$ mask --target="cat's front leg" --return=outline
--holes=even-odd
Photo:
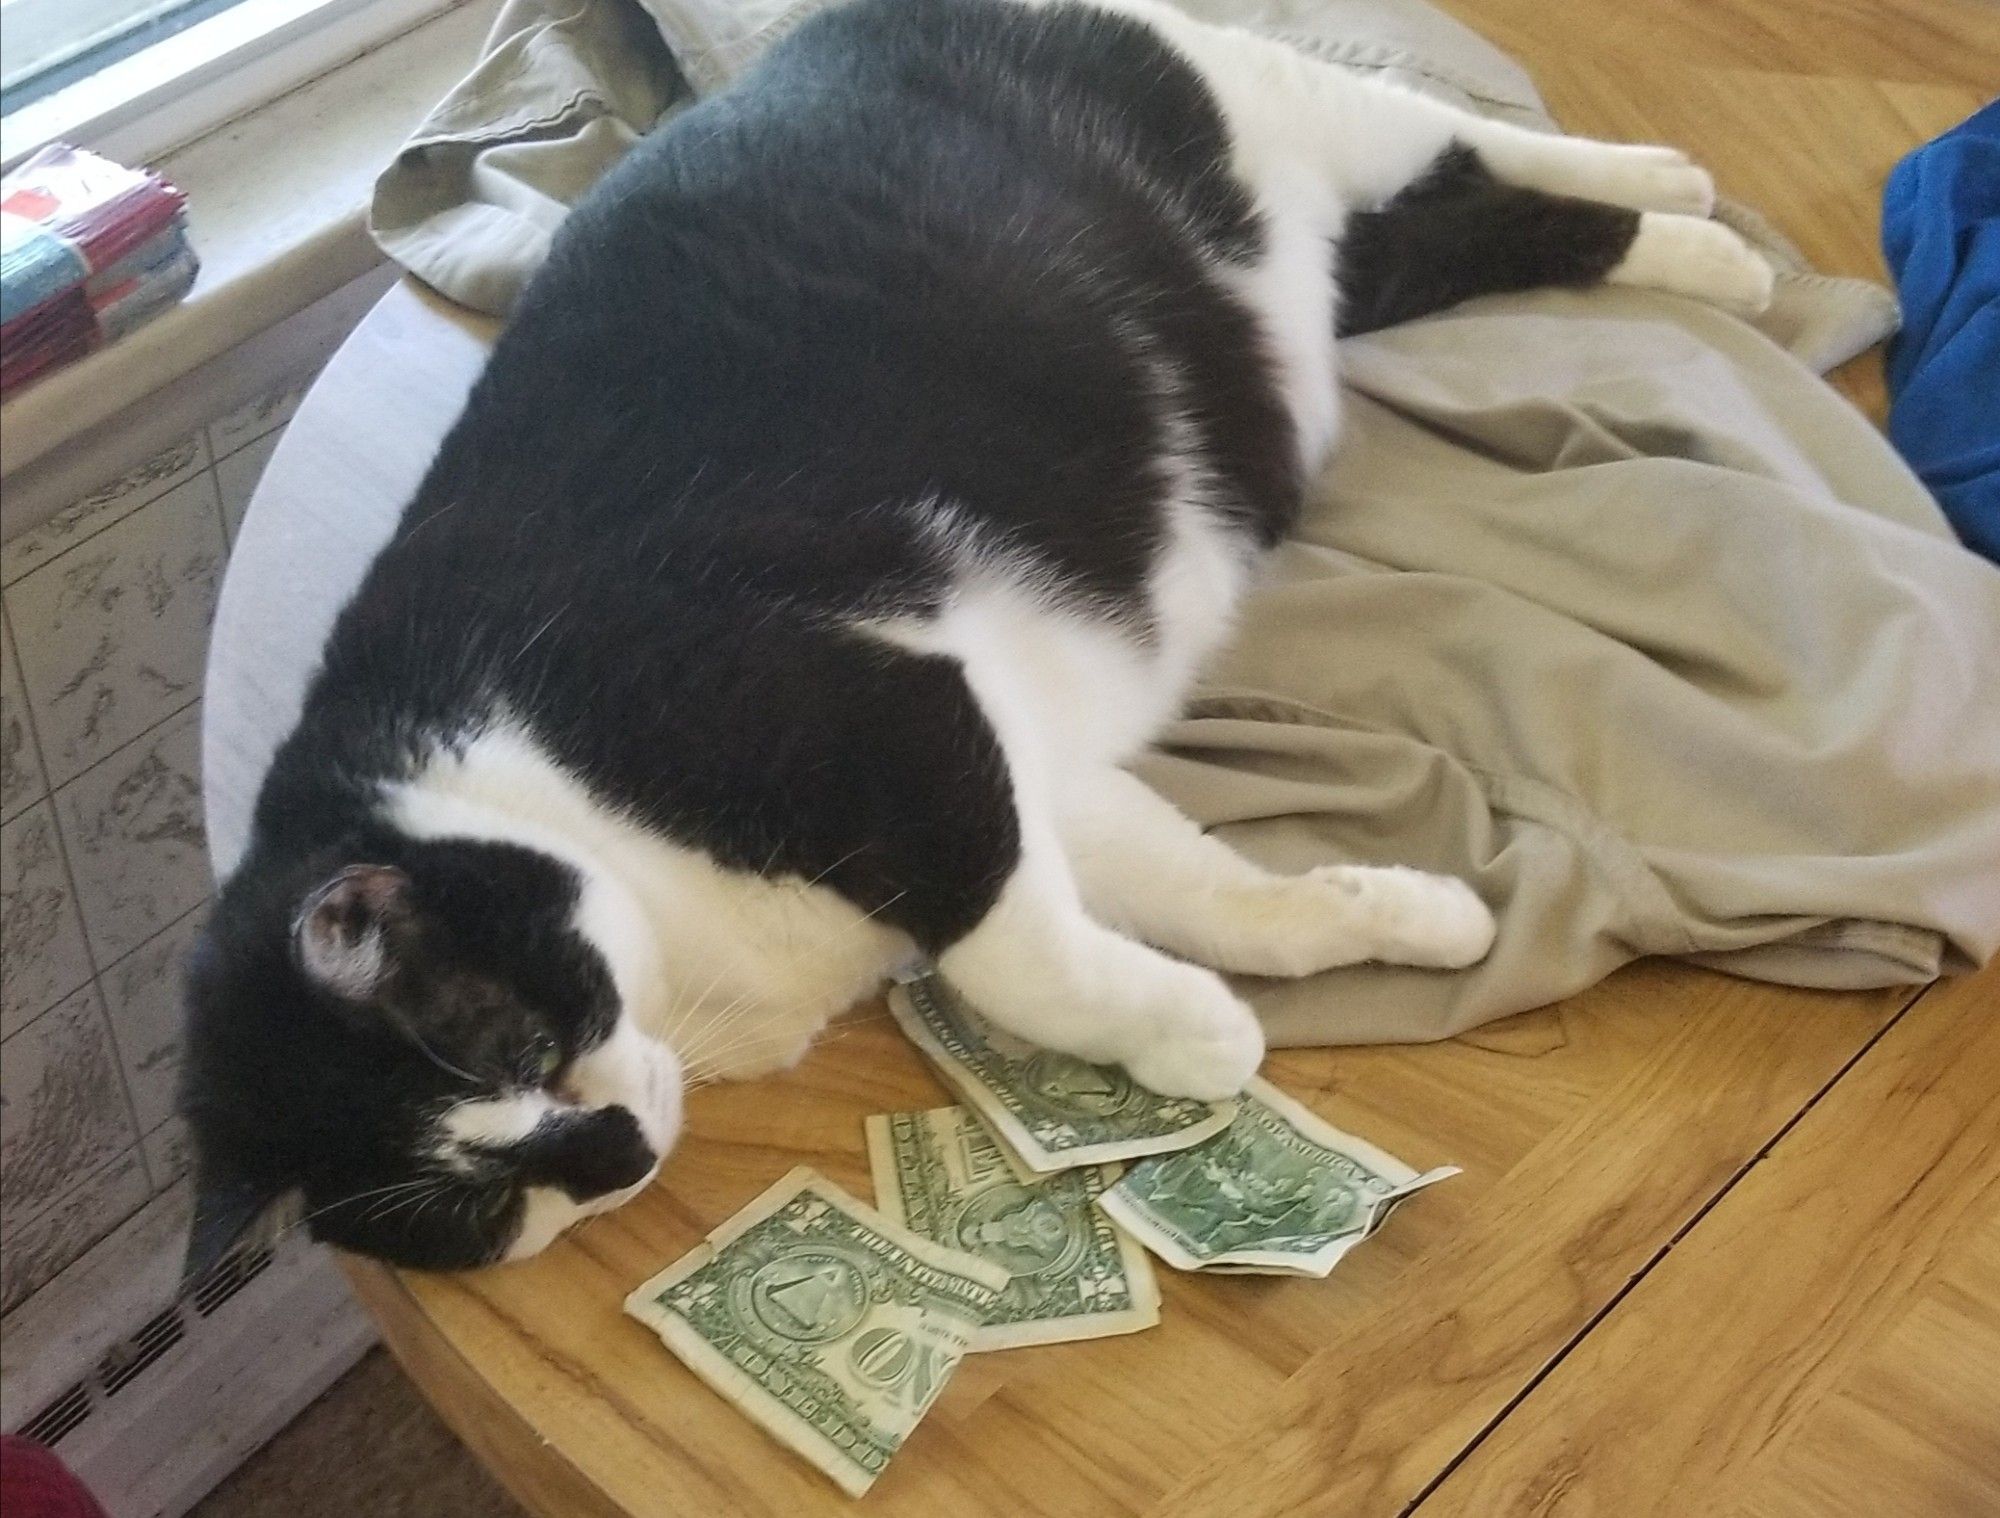
[[[1483,958],[1496,933],[1493,915],[1473,889],[1456,878],[1409,868],[1329,865],[1292,877],[1267,871],[1209,835],[1131,773],[1107,766],[1066,776],[1061,811],[1062,836],[1089,912],[1177,954],[1232,973],[1293,977],[1369,960],[1433,968],[1461,968]]]
[[[1237,1093],[1263,1060],[1263,1031],[1249,1007],[1212,971],[1177,960],[1099,924],[1087,914],[1052,830],[1027,828],[1017,866],[984,919],[937,957],[943,975],[997,1024],[1035,1043],[1097,1063],[1119,1063],[1141,1084],[1159,1093],[1213,1100]]]

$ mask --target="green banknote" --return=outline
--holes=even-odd
[[[1023,1181],[984,1122],[964,1107],[870,1116],[866,1132],[878,1208],[887,1216],[931,1240],[977,1255],[1005,1270],[1010,1278],[997,1307],[973,1338],[974,1351],[1121,1335],[1159,1322],[1158,1289],[1150,1259],[1091,1203],[1116,1177],[1116,1166],[1087,1166]]]
[[[1140,1161],[1097,1200],[1100,1207],[1162,1259],[1179,1269],[1326,1276],[1343,1255],[1377,1229],[1392,1206],[1416,1191],[1459,1172],[1451,1166],[1420,1173],[1363,1140],[1337,1129],[1260,1078],[1248,1085],[1230,1128],[1192,1149]]]
[[[1030,1172],[1043,1173],[1184,1149],[1224,1130],[1236,1112],[1236,1101],[1210,1103],[1159,1095],[1139,1086],[1117,1067],[1095,1065],[1026,1043],[985,1020],[934,975],[892,989],[889,1008],[904,1031]]]
[[[672,1352],[738,1408],[822,1470],[852,1496],[864,1493],[923,1416],[1009,1284],[1009,1274],[993,1265],[922,1238],[883,1217],[808,1169],[798,1168],[770,1188],[689,1255],[632,1292],[625,1310],[654,1329]]]

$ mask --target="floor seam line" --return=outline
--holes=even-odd
[[[1935,986],[1935,981],[1920,987],[1822,1083],[1800,1107],[1682,1224],[1558,1349],[1400,1510],[1397,1518],[1410,1518],[1564,1361],[1597,1327],[1672,1251],[1706,1217],[1768,1156]]]

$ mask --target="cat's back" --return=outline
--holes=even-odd
[[[862,0],[809,22],[738,85],[676,116],[626,156],[569,216],[399,527],[337,625],[302,722],[274,770],[268,817],[365,809],[368,795],[502,712],[536,735],[558,762],[668,833],[698,828],[716,857],[766,858],[772,814],[797,838],[853,807],[810,808],[775,754],[806,776],[836,775],[850,758],[925,715],[895,746],[915,785],[960,766],[950,713],[968,700],[946,661],[903,657],[853,627],[928,617],[947,602],[965,541],[1003,545],[1035,566],[1036,584],[1130,626],[1146,626],[1176,448],[1208,453],[1226,512],[1279,519],[1293,447],[1250,317],[1213,273],[1257,238],[1255,218],[1228,172],[1226,130],[1195,72],[1142,24],[1075,4],[1033,9],[1003,0]],[[710,836],[715,817],[756,813],[739,849]]]
[[[669,576],[783,578],[790,558],[814,561],[813,599],[833,603],[907,579],[911,548],[896,509],[935,498],[957,501],[1036,542],[1073,535],[1080,507],[1115,535],[1135,535],[1121,515],[1155,441],[1146,375],[1119,334],[1168,312],[1231,329],[1187,358],[1192,367],[1249,347],[1205,267],[1255,233],[1253,218],[1226,169],[1226,131],[1197,79],[1144,25],[1083,5],[1032,8],[1005,0],[860,0],[813,18],[737,85],[674,116],[632,150],[572,213],[508,327],[404,527],[434,557],[448,538],[506,550],[531,512],[548,547],[615,566],[643,556]]]
[[[990,394],[1027,381],[1060,386],[1064,359],[1104,345],[1106,324],[1124,318],[1134,297],[1199,284],[1207,266],[1253,255],[1260,224],[1230,165],[1228,127],[1196,71],[1143,22],[1087,4],[1026,5],[1012,0],[857,0],[814,16],[739,82],[662,122],[571,213],[503,339],[495,371],[673,397],[678,431],[709,446],[780,416],[792,431],[815,420],[803,402],[839,400],[842,423],[821,445],[859,438],[868,422],[909,427],[903,395],[870,405],[891,379],[963,385],[997,370]]]

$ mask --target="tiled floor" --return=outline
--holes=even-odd
[[[506,1496],[427,1406],[384,1351],[378,1348],[193,1510],[190,1518],[369,1518],[522,1518],[522,1510]]]

